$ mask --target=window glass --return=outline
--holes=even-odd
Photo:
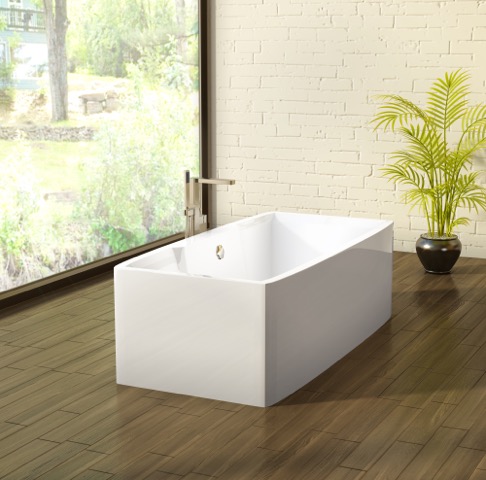
[[[66,35],[67,79],[67,119],[53,122],[53,105],[62,100],[57,91],[53,91],[53,80],[48,69],[48,55],[62,55],[49,50],[43,1],[9,1],[9,9],[29,9],[29,21],[8,23],[13,17],[4,14],[0,23],[0,60],[4,60],[6,68],[0,69],[0,271],[0,292],[169,236],[184,229],[183,200],[183,171],[189,169],[197,176],[199,168],[199,35],[198,0],[67,0],[68,29]]]

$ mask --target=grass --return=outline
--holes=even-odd
[[[14,141],[0,140],[0,155],[13,157],[27,154],[42,193],[59,192],[80,192],[83,185],[83,160],[87,158],[95,158],[99,152],[98,144],[94,141],[84,142],[25,141]]]

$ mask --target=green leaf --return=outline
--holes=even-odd
[[[447,129],[464,115],[467,105],[466,95],[470,92],[466,83],[469,78],[469,73],[459,70],[450,74],[446,74],[444,78],[440,78],[435,81],[429,92],[426,112],[436,127],[445,130]]]
[[[426,120],[426,113],[412,102],[398,95],[382,95],[377,97],[382,100],[388,102],[386,105],[379,107],[378,113],[372,121],[375,125],[374,130],[376,130],[380,127],[383,127],[385,131],[389,128],[394,132],[397,124],[401,127],[409,125],[409,123],[418,119]]]

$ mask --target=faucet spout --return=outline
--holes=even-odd
[[[222,179],[208,178],[210,179],[202,178],[196,178],[194,179],[196,183],[204,184],[217,185],[233,185],[235,184],[235,180],[231,179]]]
[[[184,214],[186,217],[186,226],[185,237],[187,238],[196,234],[204,231],[208,228],[206,212],[203,212],[203,203],[202,199],[203,187],[205,185],[234,185],[236,180],[230,179],[207,178],[191,177],[189,169],[184,172],[185,200]]]

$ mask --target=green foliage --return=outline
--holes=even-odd
[[[7,46],[10,50],[12,54],[12,57],[9,62],[3,61],[0,57],[0,107],[6,109],[10,109],[13,105],[15,97],[15,90],[13,89],[14,79],[14,73],[17,63],[15,57],[15,55],[20,43],[20,38],[18,34],[10,37]],[[0,25],[0,32],[2,29]]]
[[[124,77],[128,75],[127,65],[134,64],[143,72],[147,81],[177,88],[181,87],[181,82],[194,88],[197,84],[198,45],[197,41],[198,27],[197,0],[120,0],[116,2],[104,0],[86,0],[86,2],[72,3],[71,10],[71,21],[68,37],[71,71],[78,70],[90,71],[98,75]]]
[[[31,241],[34,221],[34,216],[38,209],[38,199],[33,171],[29,167],[29,161],[25,152],[19,151],[17,156],[0,156],[0,170],[2,174],[2,182],[0,186],[0,273],[0,277],[6,278],[10,274],[14,274],[28,268],[28,260],[34,249]]]
[[[471,171],[473,154],[486,148],[486,105],[481,104],[470,107],[467,100],[469,75],[460,69],[435,81],[428,94],[427,106],[423,109],[412,102],[398,95],[383,95],[378,97],[386,102],[374,117],[375,130],[380,127],[402,134],[407,144],[407,148],[393,153],[392,158],[395,162],[383,168],[384,173],[389,179],[409,187],[404,196],[404,201],[421,209],[424,213],[428,226],[428,235],[434,237],[451,236],[458,225],[467,225],[469,218],[458,216],[458,208],[472,210],[486,209],[486,189],[478,184],[479,170]],[[455,133],[456,139],[454,148],[451,141]],[[456,127],[460,122],[460,131]]]
[[[31,148],[23,142],[19,141],[15,150],[11,149],[9,153],[0,156],[0,170],[2,174],[2,181],[0,185],[0,290],[6,290],[82,264],[94,259],[93,239],[89,237],[86,225],[73,222],[69,212],[60,204],[53,204],[43,198],[37,173],[33,166]]]
[[[102,238],[106,249],[111,253],[119,252],[183,230],[182,171],[187,168],[197,171],[198,158],[197,145],[197,127],[195,123],[193,99],[189,96],[184,97],[177,94],[138,88],[131,97],[132,102],[127,110],[117,121],[104,125],[100,130],[98,138],[102,152],[101,157],[86,164],[86,173],[89,179],[89,184],[84,193],[83,210],[79,213],[90,219],[94,236]]]

